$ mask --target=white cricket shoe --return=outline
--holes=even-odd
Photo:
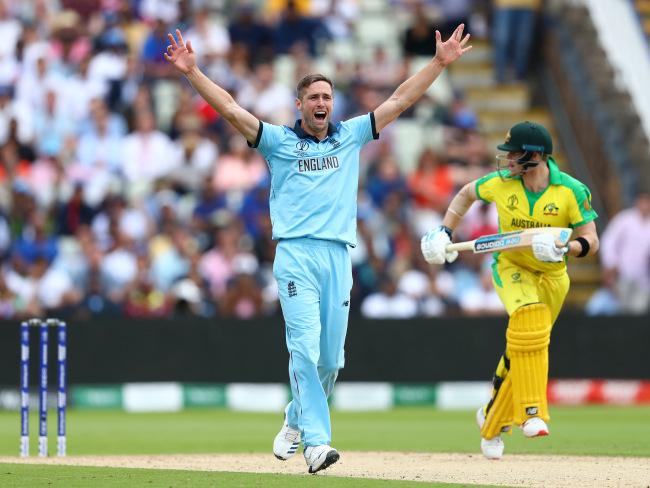
[[[549,430],[547,425],[541,418],[537,417],[531,417],[522,424],[522,428],[524,436],[530,438],[536,437],[545,436],[549,435]]]
[[[502,458],[504,450],[504,444],[500,436],[497,436],[493,438],[488,440],[488,439],[481,438],[481,450],[484,456],[489,459],[497,460]]]
[[[274,439],[273,448],[273,452],[276,458],[280,460],[287,460],[295,454],[299,446],[301,439],[301,432],[289,426],[286,420],[286,414],[285,416],[285,420],[281,429]]]
[[[309,469],[309,473],[313,474],[330,466],[338,461],[340,457],[339,453],[335,449],[328,445],[321,445],[317,446],[307,446],[304,451],[304,456]]]
[[[504,451],[504,443],[500,436],[500,435],[490,439],[481,438],[481,450],[484,456],[488,459],[501,459]],[[484,407],[480,407],[476,413],[476,420],[480,430],[482,428],[486,420]],[[501,430],[501,432],[506,432],[510,430],[510,426],[504,426]]]

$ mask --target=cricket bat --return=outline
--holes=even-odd
[[[568,228],[550,227],[541,227],[509,232],[498,234],[485,235],[471,241],[460,242],[447,245],[446,251],[467,251],[471,250],[475,253],[483,253],[510,250],[531,246],[533,237],[536,235],[544,233],[550,233],[555,236],[558,247],[566,245],[572,233],[572,229]]]

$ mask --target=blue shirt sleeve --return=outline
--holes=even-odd
[[[285,137],[284,129],[280,126],[275,125],[260,121],[259,131],[256,139],[254,143],[249,145],[254,148],[257,148],[262,155],[268,160],[269,158],[278,147]]]
[[[376,130],[374,114],[375,113],[371,112],[370,113],[352,118],[341,123],[344,126],[351,132],[353,137],[359,144],[361,146],[374,139],[378,139],[379,135]]]

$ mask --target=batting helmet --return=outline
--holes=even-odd
[[[543,154],[551,154],[553,150],[553,145],[551,136],[547,129],[540,124],[528,121],[524,121],[515,125],[509,130],[504,143],[497,146],[497,149],[508,152],[539,152]]]

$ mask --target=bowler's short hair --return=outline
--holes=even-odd
[[[334,88],[333,82],[329,78],[322,74],[311,74],[302,78],[298,83],[296,89],[296,95],[298,99],[302,99],[303,96],[306,89],[312,84],[319,81],[323,81],[329,84],[333,92]]]

